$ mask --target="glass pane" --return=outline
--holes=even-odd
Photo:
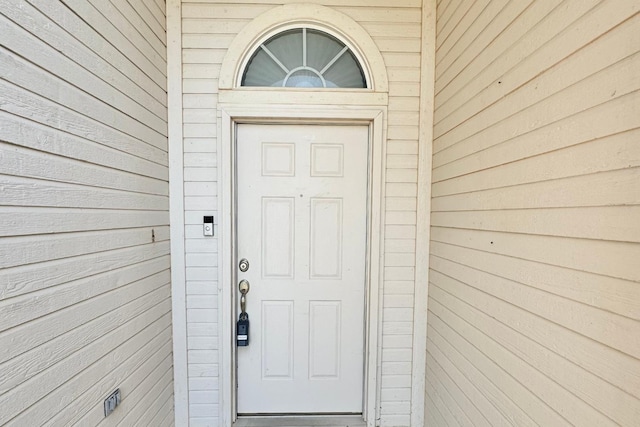
[[[292,74],[289,78],[286,83],[286,87],[324,87],[322,79],[315,73],[311,71],[305,70],[299,70]]]
[[[324,74],[327,83],[327,87],[352,88],[361,88],[366,87],[366,82],[359,66],[356,60],[350,51],[344,53]]]
[[[261,49],[259,50],[250,61],[246,69],[242,84],[244,86],[256,86],[260,87],[277,86],[281,86],[286,74],[282,68],[274,62],[272,58]]]
[[[274,37],[265,43],[265,45],[284,66],[290,71],[301,66],[302,66],[303,50],[303,44],[302,29],[297,29],[295,30],[287,31]]]
[[[321,33],[313,30],[307,30],[307,65],[310,67],[320,71],[324,69],[340,52],[344,48],[343,44],[339,42],[334,38],[325,33]]]

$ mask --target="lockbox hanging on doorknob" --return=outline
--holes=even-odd
[[[239,292],[241,293],[240,304],[241,311],[237,323],[236,335],[237,339],[237,346],[249,346],[249,317],[246,311],[246,296],[250,289],[250,283],[246,280],[241,280],[239,284]]]
[[[237,346],[249,346],[249,318],[247,313],[241,313],[237,322],[237,331],[236,329],[237,337]]]

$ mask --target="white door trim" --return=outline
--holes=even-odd
[[[368,426],[374,427],[378,416],[381,351],[379,344],[381,337],[383,268],[384,216],[384,169],[386,131],[385,127],[386,107],[355,106],[343,107],[332,105],[281,106],[277,105],[239,105],[219,104],[218,173],[220,193],[219,231],[221,262],[218,281],[220,301],[219,305],[220,369],[220,426],[230,427],[236,418],[235,373],[236,348],[233,333],[235,322],[235,257],[234,213],[235,199],[234,189],[236,184],[234,179],[235,149],[235,129],[237,123],[257,122],[264,123],[368,123],[370,127],[369,190],[369,242],[367,250],[367,300],[365,326],[365,382],[363,414]]]

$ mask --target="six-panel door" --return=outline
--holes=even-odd
[[[250,317],[250,346],[238,348],[238,414],[292,413],[362,413],[364,343],[365,270],[367,229],[368,126],[242,124],[237,127],[237,259],[247,258],[251,266],[247,272],[238,271],[238,278],[248,280],[252,286],[247,298],[247,311]]]

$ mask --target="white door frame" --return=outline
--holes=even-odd
[[[366,280],[365,359],[363,416],[368,426],[374,427],[378,416],[381,360],[381,338],[383,267],[384,217],[384,169],[386,130],[386,99],[382,99],[371,93],[345,94],[352,102],[348,106],[336,104],[336,94],[316,93],[324,102],[312,105],[300,105],[246,104],[245,95],[255,100],[260,98],[259,91],[251,97],[249,91],[243,91],[239,100],[234,90],[219,95],[232,103],[220,102],[219,107],[218,169],[220,206],[218,224],[220,248],[219,289],[219,301],[220,384],[221,426],[230,427],[236,419],[236,348],[234,337],[236,297],[236,274],[235,261],[236,246],[234,230],[235,216],[235,130],[238,123],[293,123],[368,124],[370,129],[369,142],[369,178],[367,268]],[[353,103],[354,99],[364,101],[360,106]],[[307,94],[306,99],[319,99]]]

